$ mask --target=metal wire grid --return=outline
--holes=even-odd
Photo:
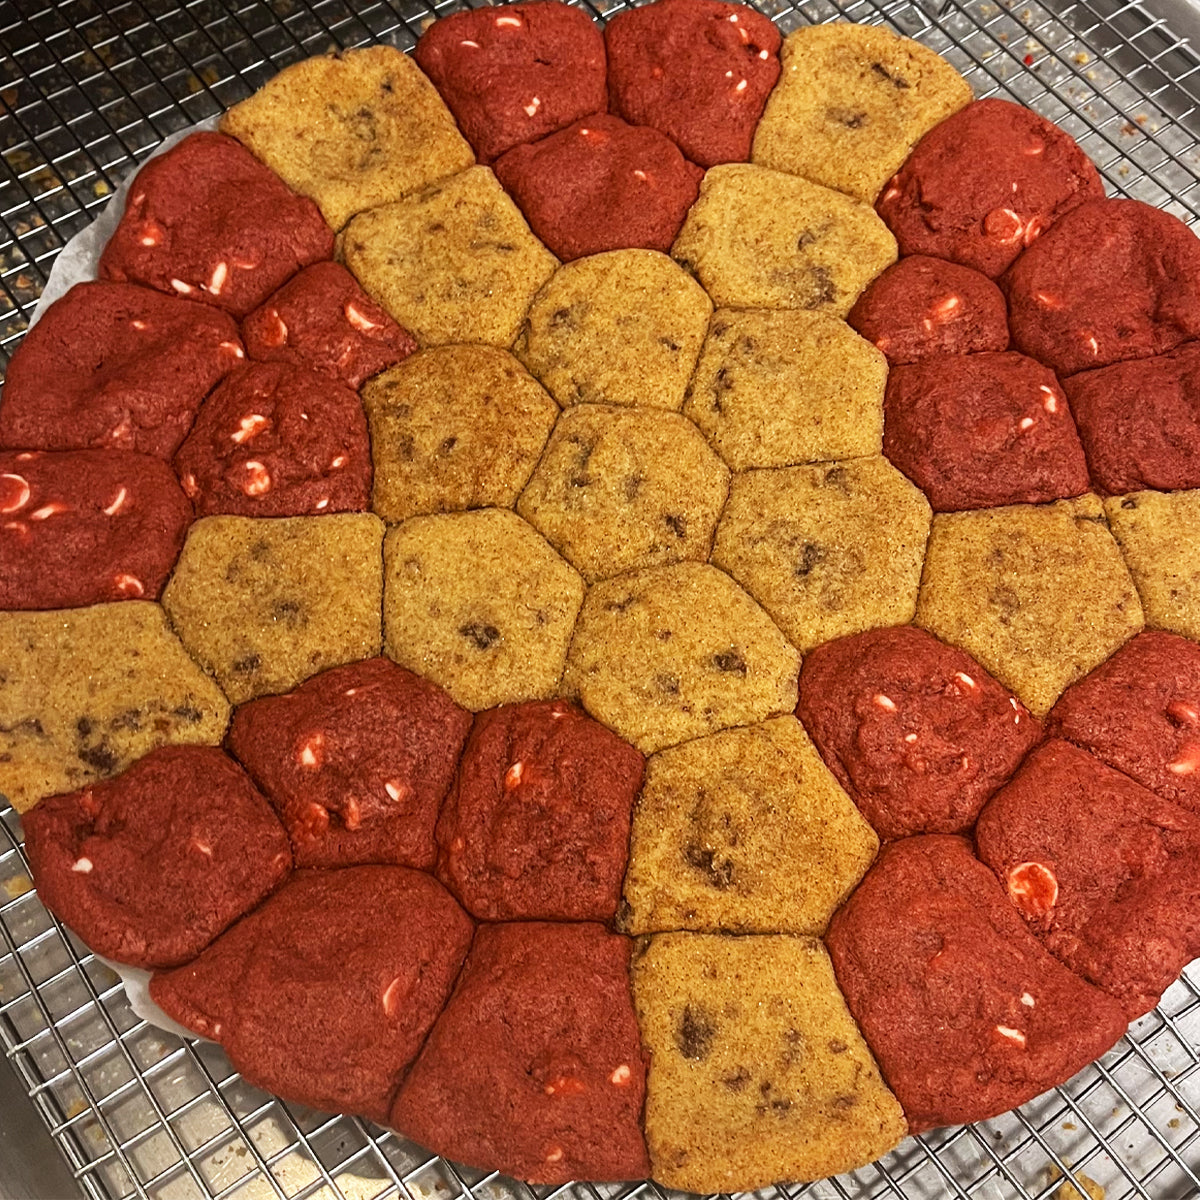
[[[403,1197],[407,1200],[665,1200],[670,1194],[652,1184],[532,1189],[488,1174],[462,1171],[376,1126],[288,1105],[244,1083],[215,1046],[182,1042],[147,1025],[135,1016],[116,977],[49,916],[31,890],[17,815],[0,801],[0,1040],[85,1193],[100,1200],[141,1194],[169,1200],[197,1197]],[[398,0],[354,5],[335,0],[219,4],[210,0],[37,4],[0,2],[0,365],[18,342],[58,250],[89,222],[121,180],[166,136],[241,100],[285,64],[329,48],[387,40],[408,49],[428,21],[463,4]],[[1022,101],[1069,129],[1093,157],[1113,191],[1159,205],[1193,224],[1200,216],[1200,59],[1140,4],[1114,0],[946,0],[758,0],[785,31],[804,23],[842,18],[889,25],[943,52],[969,78],[978,96],[1003,95]],[[1109,1199],[1176,1200],[1200,1196],[1200,969],[1198,962],[1108,1056],[1064,1087],[998,1120],[914,1139],[879,1163],[837,1180],[765,1190],[764,1200],[948,1197],[989,1200],[1091,1197],[1093,1180]],[[625,6],[624,0],[588,0],[588,9],[600,19]],[[1078,1191],[1059,1182],[1074,1173]]]

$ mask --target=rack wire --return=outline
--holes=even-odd
[[[379,1200],[669,1200],[654,1183],[534,1189],[488,1173],[464,1171],[369,1123],[284,1103],[242,1081],[218,1047],[165,1035],[135,1016],[118,979],[47,913],[32,890],[17,816],[0,797],[0,1042],[86,1196],[102,1200],[138,1195],[170,1200],[276,1197]],[[216,2],[212,0],[70,0],[56,5],[0,0],[0,369],[19,342],[57,253],[162,139],[245,98],[281,67],[311,54],[380,40],[409,49],[429,20],[463,6],[462,0]],[[978,96],[999,95],[1025,103],[1069,130],[1096,161],[1112,193],[1143,199],[1194,224],[1200,217],[1200,57],[1143,3],[1106,0],[757,0],[785,32],[805,23],[841,19],[885,24],[938,50],[968,77]],[[996,1120],[910,1139],[879,1163],[834,1180],[763,1190],[763,1200],[914,1198],[969,1200],[1183,1200],[1200,1196],[1200,960],[1103,1060],[1048,1095]],[[626,6],[623,0],[588,0],[584,6],[600,21]]]

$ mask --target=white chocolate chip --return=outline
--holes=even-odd
[[[120,486],[116,496],[110,504],[102,509],[103,513],[108,516],[113,516],[123,508],[127,499],[128,493],[126,487]]]
[[[990,211],[984,218],[984,232],[1003,244],[1019,242],[1024,231],[1024,223],[1016,212],[1009,208],[998,208]]]
[[[393,780],[388,780],[385,784],[385,791],[390,800],[396,803],[408,800],[412,794],[412,789],[402,780],[397,779]]]
[[[1180,776],[1193,774],[1200,766],[1200,743],[1189,743],[1184,746],[1179,756],[1174,760],[1167,764],[1167,768],[1173,773]]]
[[[258,461],[252,460],[244,464],[247,475],[240,487],[246,495],[254,497],[263,495],[270,491],[272,482],[269,472],[264,464]]]
[[[615,1086],[626,1086],[630,1083],[632,1076],[630,1068],[627,1064],[623,1063],[614,1069],[609,1078],[611,1083]]]
[[[73,872],[87,874],[93,870],[93,864],[91,860],[85,857],[81,857],[74,862],[71,868]]]
[[[133,319],[131,322],[131,327],[138,331],[144,331],[147,327],[147,322],[139,319]]]
[[[1200,711],[1193,705],[1177,700],[1173,700],[1168,705],[1166,710],[1169,717],[1179,723],[1194,724],[1200,723]]]
[[[955,672],[954,679],[970,690],[974,690],[977,685],[974,679],[970,676],[963,672]]]
[[[1023,992],[1020,998],[1020,1002],[1025,1006],[1031,1008],[1035,1007],[1036,1002],[1034,997],[1029,992]]]
[[[33,511],[29,515],[30,520],[42,521],[54,516],[69,511],[69,507],[65,503],[59,502],[51,502]]]
[[[186,473],[181,480],[181,484],[186,494],[193,499],[199,494],[199,488],[195,476],[190,473]]]
[[[314,503],[314,509],[317,511],[324,511],[328,506],[330,502],[330,497],[323,497]]]
[[[503,16],[497,18],[495,22],[497,27],[520,27],[521,23],[520,19],[512,16]]]
[[[230,341],[226,341],[219,344],[218,348],[232,354],[236,359],[245,359],[245,353],[242,347],[236,342]]]
[[[368,332],[382,327],[382,323],[370,320],[351,300],[346,303],[343,311],[347,320],[352,327],[362,332]]]
[[[358,799],[350,795],[345,802],[345,810],[342,817],[346,829],[353,831],[361,825],[361,808]]]
[[[145,594],[145,588],[142,582],[134,575],[127,573],[118,573],[114,578],[114,583],[118,591],[126,595],[140,597]]]
[[[460,40],[460,46],[472,48],[480,48],[479,43],[472,40]]]
[[[213,851],[210,844],[197,837],[193,837],[189,844],[189,848],[209,858],[213,857]]]
[[[877,693],[872,698],[873,703],[877,706],[889,712],[893,712],[897,711],[897,706],[891,698],[881,693]]]
[[[268,317],[274,322],[269,334],[264,332],[263,339],[268,345],[276,346],[285,344],[288,338],[288,327],[276,309],[272,308],[268,312]]]
[[[635,177],[642,181],[646,181],[648,178],[647,174],[643,171],[639,169],[635,169],[633,173]]]
[[[1063,307],[1063,303],[1060,297],[1045,292],[1034,292],[1034,299],[1042,306],[1054,309],[1059,309]]]
[[[748,88],[748,81],[745,79],[741,79],[733,90],[737,93],[742,93]]]
[[[403,984],[402,977],[398,976],[389,982],[382,994],[382,1004],[385,1015],[389,1018],[393,1017],[398,1009],[402,998],[401,991]]]
[[[196,289],[187,283],[177,278],[172,278],[170,281],[171,286],[178,292],[184,295],[191,295]]]
[[[265,415],[253,413],[240,418],[238,430],[231,435],[231,440],[238,444],[242,444],[251,439],[269,427],[271,423]]]
[[[556,1146],[551,1149],[545,1156],[546,1163],[556,1163],[562,1160],[564,1156],[564,1152],[561,1148]]]
[[[1044,398],[1043,403],[1046,412],[1053,414],[1057,411],[1058,404],[1057,397],[1053,389],[1046,385],[1041,385],[1039,389]]]
[[[300,765],[315,769],[319,769],[323,761],[324,734],[319,731],[310,735],[299,747],[296,758]]]
[[[1001,1025],[996,1025],[996,1031],[1004,1037],[1014,1042],[1023,1049],[1026,1045],[1026,1036],[1020,1031],[1013,1028]]]
[[[339,469],[344,467],[348,461],[348,456],[343,454],[335,457],[330,464],[330,469]]]
[[[504,782],[505,791],[510,791],[516,788],[520,784],[524,770],[523,762],[517,761],[510,765],[505,775]]]
[[[533,97],[528,105],[523,106],[524,110],[529,117],[533,117],[537,112],[541,105],[541,100],[537,96]]]
[[[769,51],[765,49],[761,49],[759,53],[758,57],[763,60],[769,59],[770,55]]]
[[[904,741],[910,745],[918,741],[918,735],[914,732],[910,732],[904,736]]]
[[[1008,870],[1006,878],[1007,890],[1016,907],[1025,915],[1038,919],[1042,918],[1056,906],[1059,892],[1056,876],[1047,865],[1034,861],[1026,861],[1017,864]]]
[[[31,490],[25,478],[16,474],[0,474],[0,514],[10,514],[21,510],[29,501]]]
[[[1097,339],[1093,336],[1090,336],[1085,343],[1089,348],[1093,356],[1098,356],[1099,350]]]
[[[228,276],[228,264],[222,261],[217,263],[212,272],[207,288],[210,294],[215,295],[220,295]]]
[[[1019,423],[1019,429],[1022,431],[1026,431],[1033,427],[1035,423],[1033,418],[1029,417],[1024,417]]]

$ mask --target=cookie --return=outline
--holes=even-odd
[[[304,59],[279,72],[254,94],[223,114],[221,129],[239,140],[294,190],[313,199],[331,227],[340,230],[355,213],[396,200],[472,165],[474,156],[432,84],[409,56],[392,46],[379,45]]]
[[[972,100],[971,86],[943,59],[927,47],[881,27],[840,23],[805,26],[792,32],[783,42],[781,80],[772,94],[754,136],[753,162],[803,177],[871,204],[923,135]]]
[[[674,140],[687,158],[705,168],[721,163],[748,160],[756,126],[781,70],[778,55],[781,37],[771,19],[745,5],[711,0],[663,0],[643,7],[620,11],[607,23],[604,36],[608,57],[608,89],[612,110],[630,123],[653,127]]]
[[[1195,639],[1200,638],[1200,490],[1169,492],[1144,491],[1105,500],[1105,509],[1110,525],[1133,577],[1148,627],[1172,631]]]
[[[131,966],[152,969],[181,965],[196,957],[223,930],[255,907],[289,875],[292,861],[287,836],[266,801],[241,768],[214,746],[165,746],[151,752],[118,777],[79,791],[45,799],[23,818],[25,845],[40,900],[96,953]]]
[[[384,544],[386,586],[383,611],[387,653],[392,659],[442,686],[461,705],[473,711],[525,700],[550,698],[557,693],[572,632],[585,590],[581,578],[528,523],[507,510],[485,509],[471,512],[415,517],[390,530]]]
[[[1009,342],[1006,300],[996,284],[980,273],[957,264],[922,255],[910,255],[888,268],[863,292],[847,317],[848,324],[885,354],[892,365],[915,362],[927,356],[1008,350]]]
[[[482,920],[612,920],[616,911],[628,852],[631,809],[645,770],[643,755],[572,705],[556,700],[507,705],[478,715],[438,823],[438,876],[471,914]]]
[[[229,704],[214,683],[195,665],[169,627],[162,607],[141,600],[52,612],[0,612],[0,791],[19,813],[26,811],[45,796],[72,791],[117,774],[157,746],[177,743],[215,745],[223,739],[229,717]]]
[[[472,719],[436,686],[380,657],[324,671],[285,695],[257,699],[237,709],[229,733],[229,747],[259,783],[289,833],[297,867],[339,867],[372,862],[431,869],[436,857],[434,831],[440,806],[451,784]]]
[[[366,510],[370,504],[371,462],[368,429],[361,402],[354,390],[306,367],[282,363],[250,363],[226,379],[203,404],[192,429],[176,456],[173,465],[199,517],[223,513],[254,517],[296,516]]]
[[[456,12],[432,23],[423,33],[413,54],[418,64],[436,86],[481,162],[489,163],[514,146],[538,140],[590,114],[601,112],[607,107],[605,45],[601,33],[585,11],[551,0],[545,3],[507,5],[502,14],[479,9]]]
[[[726,570],[769,612],[791,643],[803,652],[832,638],[878,626],[908,623],[914,614],[930,520],[929,502],[884,458],[872,457],[840,462],[748,472],[735,476],[714,544],[712,563]]]
[[[206,393],[245,358],[235,321],[210,307],[129,284],[90,281],[77,284],[52,305],[26,334],[8,364],[0,410],[0,448],[61,450],[97,448],[137,451],[169,459],[184,438]]]
[[[811,309],[844,318],[868,283],[897,259],[894,238],[868,205],[809,181],[756,165],[732,164],[709,169],[671,252],[673,257],[696,276],[719,308]]]
[[[193,512],[168,465],[145,454],[110,450],[78,450],[58,452],[0,452],[0,610],[69,608],[130,598],[157,598],[180,551]]]
[[[415,515],[489,507],[512,508],[538,461],[560,409],[509,352],[489,346],[459,345],[430,348],[369,381],[361,392],[370,427],[374,470],[372,508],[388,522],[397,523]]]
[[[349,272],[338,263],[324,262],[306,268],[242,321],[242,335],[250,358],[260,361],[284,362],[314,370],[356,389],[372,376],[408,357],[416,348],[415,340],[363,292]]]
[[[729,486],[729,472],[688,419],[674,412],[587,404],[573,407],[562,414],[534,474],[521,495],[517,509],[581,574],[588,584],[631,569],[664,566],[683,560],[706,561]]]
[[[888,376],[885,404],[884,454],[924,491],[934,511],[942,512],[1025,503],[1033,504],[1077,496],[1089,489],[1089,477],[1083,451],[1068,405],[1054,373],[1019,353],[983,353],[929,356],[913,364],[894,366]]]
[[[645,1076],[641,1047],[629,993],[629,942],[595,924],[507,923],[480,927],[455,992],[400,1091],[390,1117],[392,1127],[444,1156],[537,1183],[645,1178],[650,1172],[640,1122]]]
[[[197,132],[145,165],[136,177],[119,224],[103,250],[98,269],[101,280],[136,283],[221,308],[240,319],[260,304],[301,268],[332,256],[334,235],[310,200],[298,195],[234,139],[218,133]]]
[[[798,712],[827,765],[881,837],[889,840],[920,833],[960,833],[969,831],[985,802],[1012,774],[1030,749],[1041,740],[1042,728],[1019,701],[968,655],[912,626],[871,630],[816,646],[806,656],[800,674]]]
[[[1065,688],[1091,671],[1143,627],[1143,614],[1132,579],[1104,519],[1101,501],[1090,495],[1045,506],[1022,505],[983,511],[938,514],[933,521],[915,622],[942,640],[970,653],[1039,718],[1046,714]]]
[[[534,237],[521,214],[488,168],[476,167],[398,202],[362,213],[351,222],[343,236],[343,260],[368,293],[424,346],[458,342],[481,342],[508,348],[516,338],[533,297],[558,264],[552,254]]]
[[[799,722],[788,716],[703,737],[654,755],[647,765],[647,780],[635,807],[621,924],[631,934],[683,929],[706,932],[823,934],[832,912],[843,902],[876,856],[878,839],[825,767]]]
[[[536,143],[516,146],[494,162],[496,176],[516,201],[534,232],[559,259],[566,261],[598,253],[629,248],[668,251],[698,193],[702,170],[686,160],[672,141],[652,128],[628,124],[615,116],[599,113],[581,119]]]
[[[1013,347],[1043,362],[1061,377],[1121,361],[1159,355],[1200,334],[1200,240],[1179,218],[1135,200],[1093,200],[1082,204],[1061,218],[1016,261],[1005,279]]]
[[[339,870],[297,871],[270,899],[219,938],[191,964],[152,976],[149,994],[169,1016],[200,1035],[219,1041],[236,1070],[251,1084],[297,1104],[385,1121],[396,1088],[447,1000],[472,938],[473,924],[439,883],[423,873],[396,866],[359,866]]]
[[[1065,388],[1095,483],[1107,492],[1118,494],[1147,489],[1170,490],[1200,487],[1200,345],[1188,343],[1165,355],[1126,362],[1072,376]]]
[[[379,517],[365,513],[270,519],[224,516],[205,518],[192,526],[175,572],[163,595],[163,604],[185,647],[236,704],[262,695],[287,691],[319,671],[380,653],[381,545],[384,529]]]
[[[1104,198],[1104,186],[1093,163],[1069,134],[1027,107],[1003,99],[989,98],[968,105],[927,132],[881,195],[876,209],[895,235],[903,255],[922,254],[962,264],[993,278],[1000,276],[1027,247],[1066,213],[1087,200]]]
[[[993,870],[1021,915],[1051,953],[1076,973],[1119,1000],[1131,1021],[1151,1010],[1183,968],[1200,953],[1200,886],[1194,867],[1200,852],[1200,818],[1157,796],[1068,742],[1053,739],[1037,749],[983,810],[975,834],[980,859]]]
[[[883,1076],[903,1106],[911,1133],[983,1120],[1012,1109],[1066,1080],[1109,1049],[1124,1034],[1127,1022],[1120,1003],[1064,968],[1030,933],[991,871],[973,856],[969,842],[957,836],[934,834],[905,839],[887,846],[854,895],[834,917],[826,941],[847,1004],[879,1062]]]
[[[684,561],[669,567],[630,572],[595,585],[588,591],[572,641],[564,681],[565,690],[579,697],[587,711],[647,754],[724,728],[754,723],[794,708],[799,657],[762,609],[727,575],[711,566]]]
[[[633,249],[597,255],[564,265],[538,293],[514,351],[563,407],[578,403],[601,403],[679,410],[701,346],[713,306],[701,287],[669,258],[657,252]]]
[[[888,367],[883,356],[839,320],[819,313],[720,310],[714,315],[683,411],[734,471],[879,454],[883,425],[883,396]]]
[[[1159,795],[1200,816],[1200,646],[1174,633],[1147,630],[1128,641],[1120,650],[1064,693],[1047,718],[1047,733],[1067,739]]]
[[[667,1187],[708,1193],[766,1186],[782,1178],[802,1182],[853,1170],[883,1155],[903,1139],[907,1131],[900,1105],[887,1087],[841,996],[826,952],[818,939],[783,935],[734,938],[669,932],[651,938],[633,966],[634,1001],[650,1061],[645,1121],[654,1179]]]

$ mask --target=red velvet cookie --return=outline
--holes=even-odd
[[[406,1136],[451,1159],[537,1183],[560,1184],[572,1180],[644,1179],[651,1170],[640,1125],[646,1073],[627,979],[631,943],[596,924],[508,923],[480,927],[455,992],[398,1094],[389,1122]]]
[[[298,871],[269,900],[218,939],[191,964],[151,978],[150,994],[169,1016],[199,1034],[221,1042],[236,1070],[254,1085],[287,1099],[326,1111],[361,1115],[384,1122],[397,1086],[445,1004],[472,939],[473,923],[439,884],[424,873],[396,866],[359,866],[340,870]]]
[[[372,467],[366,416],[356,391],[306,368],[284,363],[249,363],[222,383],[201,408],[193,429],[175,457],[175,469],[199,516],[225,513],[259,517],[301,515],[367,510],[370,504]]]
[[[320,262],[300,272],[242,322],[242,334],[249,357],[256,360],[289,362],[332,377],[355,389],[372,376],[406,358],[418,348],[415,339],[365,293],[345,267],[333,262]]]
[[[154,750],[117,777],[76,792],[45,799],[23,817],[26,847],[40,899],[97,953],[142,969],[170,967],[193,959],[228,926],[255,907],[291,873],[291,856],[283,828],[245,772],[217,748],[173,745]]]
[[[643,755],[579,709],[562,701],[535,701],[496,708],[477,717],[454,784],[438,823],[438,875],[474,917],[489,920],[529,919],[612,920],[617,909],[628,853],[631,810],[645,771]]]
[[[850,325],[886,355],[890,364],[912,363],[927,356],[1007,350],[1009,343],[1006,302],[1000,289],[989,279],[968,267],[916,254],[902,259],[885,271],[866,289],[846,318]]]
[[[1022,704],[965,652],[945,644],[916,626],[877,629],[828,642],[807,653],[802,666],[797,713],[828,766],[880,836],[889,839],[927,832],[968,831],[988,797],[1009,778],[1029,749],[1041,739],[1041,727]]]
[[[482,163],[489,163],[515,145],[535,141],[607,106],[604,38],[585,11],[551,0],[456,12],[433,23],[420,38],[413,56],[434,83]]]
[[[1106,491],[1117,494],[1144,489],[1168,490],[1200,488],[1200,343],[1189,343],[1163,356],[1121,363],[1075,375],[1064,385],[1085,450],[1093,481]]]
[[[259,305],[302,267],[332,256],[333,234],[313,202],[293,192],[235,139],[216,132],[197,132],[145,165],[136,176],[121,221],[104,249],[98,269],[102,279],[145,284],[160,291],[217,306],[240,318]]]
[[[902,1104],[912,1133],[986,1119],[1014,1108],[1064,1081],[1112,1047],[1128,1026],[1120,1003],[1063,967],[1031,934],[991,871],[975,858],[965,838],[929,834],[888,845],[862,883],[832,921],[826,939],[840,987],[888,1083]]]
[[[434,832],[440,806],[450,786],[472,716],[456,705],[440,688],[382,657],[324,671],[286,695],[260,698],[238,708],[229,733],[229,746],[263,788],[290,834],[297,867],[327,867],[366,863],[388,863],[430,869],[436,858]]]
[[[495,161],[495,173],[521,209],[537,237],[562,261],[622,248],[669,250],[698,191],[703,171],[685,159],[670,139],[652,129],[629,125],[615,117],[601,114],[580,121],[532,145],[517,146]]]
[[[1200,645],[1173,633],[1147,630],[1130,640],[1117,653],[1065,692],[1047,717],[1047,733],[1075,743],[1157,794],[1200,815]]]
[[[1200,953],[1200,819],[1158,796],[1066,741],[1052,740],[1035,751],[1010,782],[993,797],[980,816],[975,835],[979,855],[1007,888],[1010,899],[1049,951],[1072,970],[1119,1000],[1131,1021],[1154,1008],[1185,965]]]
[[[1065,214],[1087,200],[1104,198],[1104,186],[1094,165],[1070,135],[1030,109],[1000,98],[978,100],[935,126],[920,142],[879,198],[876,209],[897,238],[901,254],[927,254],[969,266],[993,278],[1002,274],[1021,252]]]
[[[157,599],[181,550],[193,513],[169,466],[148,455],[108,450],[80,450],[59,452],[0,452],[0,610],[69,608],[125,599]]]
[[[1022,503],[1039,503],[1078,495],[1088,490],[1089,480],[1083,451],[1065,397],[1053,373],[1033,360],[1015,353],[930,356],[912,364],[893,367],[889,372],[885,400],[884,454],[924,491],[934,511],[953,511]]]
[[[183,440],[205,395],[245,357],[235,321],[214,309],[130,284],[90,281],[77,284],[51,306],[27,334],[8,365],[0,411],[0,446],[17,449],[82,449],[92,447],[139,451],[168,459]]]
[[[1159,355],[1200,334],[1200,240],[1181,220],[1141,202],[1130,200],[1092,200],[1076,208],[1059,221],[1016,261],[1006,278],[1013,347],[1041,361],[1062,377],[1119,361]]]
[[[659,0],[655,3],[617,13],[605,28],[611,110],[633,124],[650,126],[672,138],[687,158],[704,167],[749,159],[755,129],[780,73],[780,32],[769,18],[744,5],[713,0]]]

